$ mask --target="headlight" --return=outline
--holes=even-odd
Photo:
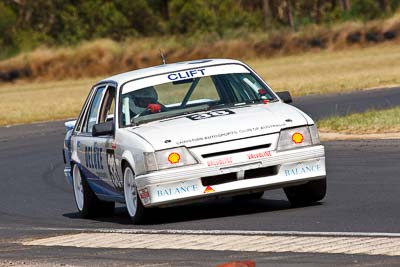
[[[320,141],[318,131],[316,126],[315,125],[311,125],[310,127],[309,125],[309,128],[311,136],[312,143],[315,145],[318,144],[320,144]]]
[[[183,166],[196,164],[198,163],[188,150],[184,147],[180,147],[176,148],[158,151],[154,152],[145,152],[144,155],[145,160],[145,164],[147,171],[153,171]]]
[[[292,149],[307,146],[318,144],[320,143],[316,126],[312,125],[313,126],[307,126],[282,130],[280,133],[277,150],[280,151]]]

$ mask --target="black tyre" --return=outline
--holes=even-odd
[[[303,206],[308,205],[321,200],[325,197],[326,193],[327,185],[326,178],[323,179],[311,181],[305,184],[301,185],[288,187],[284,188],[284,191],[288,199],[293,206]]]
[[[109,216],[114,213],[115,203],[113,202],[100,201],[92,190],[76,164],[74,164],[72,173],[73,181],[73,185],[74,197],[75,201],[80,217],[85,218],[90,218],[98,216]]]
[[[143,222],[145,217],[145,209],[139,197],[136,185],[135,179],[135,175],[131,167],[129,165],[125,167],[124,172],[123,178],[124,182],[124,192],[125,200],[128,212],[130,217],[134,224],[139,224]]]

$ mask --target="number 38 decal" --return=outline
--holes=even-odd
[[[204,112],[206,113],[194,114],[186,117],[192,120],[199,120],[206,119],[214,117],[224,116],[228,115],[235,114],[233,111],[229,110],[214,110],[216,111]]]

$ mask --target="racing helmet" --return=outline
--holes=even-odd
[[[158,95],[154,87],[150,86],[145,88],[134,91],[130,94],[129,106],[131,111],[136,114],[139,114],[145,110],[146,110],[149,104],[154,104],[158,103]]]

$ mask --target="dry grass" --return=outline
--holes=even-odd
[[[400,45],[396,44],[383,44],[372,47],[356,49],[356,48],[338,51],[323,51],[319,53],[308,53],[300,55],[280,57],[269,60],[251,60],[247,62],[272,86],[275,91],[288,90],[294,95],[298,96],[307,94],[341,92],[366,88],[396,85],[400,84]]]
[[[398,133],[400,130],[400,107],[384,110],[378,110],[380,111],[373,110],[362,113],[357,113],[342,117],[336,116],[320,120],[318,123],[319,130],[323,132],[338,132],[348,134],[363,134],[386,133]]]
[[[69,80],[60,82],[32,83],[23,82],[10,85],[4,85],[0,87],[0,125],[8,125],[62,119],[75,117],[78,115],[91,86],[96,81],[89,79],[84,79],[75,81]]]
[[[269,59],[251,60],[247,62],[272,86],[275,91],[289,90],[296,96],[314,93],[343,92],[358,89],[396,84],[400,84],[400,45],[393,44],[383,44],[368,48],[314,53],[308,53],[301,55],[280,57]],[[92,84],[98,79],[83,79],[49,82],[36,82],[22,81],[12,84],[0,84],[0,125],[4,125],[69,118],[77,116]]]
[[[34,51],[0,62],[0,80],[10,80],[25,77],[42,80],[55,80],[86,77],[107,76],[112,74],[153,65],[160,64],[159,48],[163,50],[169,62],[203,58],[234,58],[245,59],[268,58],[285,55],[292,55],[325,50],[339,50],[351,48],[369,47],[383,42],[392,43],[400,40],[400,12],[390,19],[373,21],[367,23],[351,22],[329,26],[323,25],[319,26],[311,25],[304,28],[297,32],[280,29],[276,31],[251,33],[245,32],[229,37],[221,37],[214,34],[206,34],[199,36],[174,36],[132,39],[119,43],[105,39],[84,43],[77,47],[59,48],[40,48]]]

